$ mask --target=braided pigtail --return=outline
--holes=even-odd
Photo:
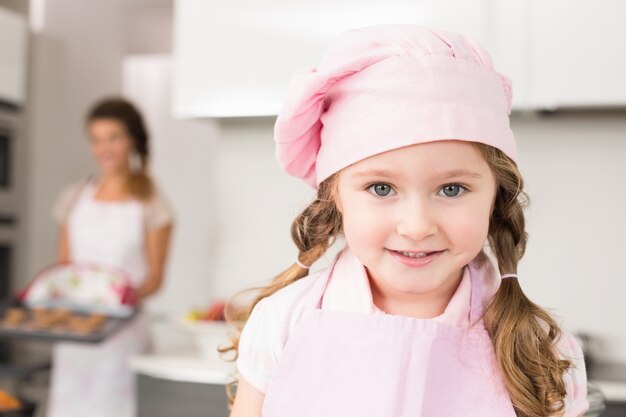
[[[244,326],[254,308],[258,302],[290,284],[308,275],[308,267],[325,254],[328,249],[342,230],[342,224],[341,215],[334,202],[334,197],[339,176],[336,174],[320,184],[316,198],[293,222],[291,228],[292,238],[299,251],[298,261],[293,264],[277,276],[266,286],[243,291],[260,291],[252,302],[244,307],[238,306],[232,301],[242,293],[237,294],[226,305],[226,319],[237,330],[236,335],[230,338],[231,345],[220,349],[220,353],[235,352],[230,356],[230,361],[236,361],[238,354],[239,339]],[[226,389],[230,408],[233,404],[236,387],[236,381],[227,385]]]
[[[558,415],[563,412],[566,392],[562,374],[572,366],[568,360],[561,359],[554,343],[560,338],[560,329],[548,312],[528,299],[520,286],[518,279],[514,277],[503,280],[491,304],[485,312],[484,322],[493,342],[497,363],[518,417],[544,417]],[[528,204],[528,197],[523,191],[523,180],[514,162],[497,149],[483,144],[475,144],[492,169],[497,180],[497,190],[490,222],[488,238],[492,251],[496,257],[501,274],[517,272],[518,261],[524,256],[527,240],[523,210]]]

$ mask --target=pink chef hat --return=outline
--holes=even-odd
[[[495,72],[490,56],[484,49],[465,36],[412,25],[381,25],[350,30],[343,33],[325,53],[319,66],[298,72],[292,78],[274,129],[277,160],[289,174],[303,179],[314,188],[334,173],[358,161],[382,152],[419,143],[450,139],[481,142],[498,148],[515,161],[517,156],[515,140],[509,125],[511,106],[511,84],[509,79]]]

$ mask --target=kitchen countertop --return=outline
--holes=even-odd
[[[203,357],[193,350],[182,350],[171,352],[147,355],[140,355],[136,356],[131,359],[131,368],[134,372],[153,377],[158,378],[176,381],[211,384],[220,384],[224,385],[234,380],[235,364],[227,362],[218,358],[217,355],[213,358],[207,358]]]
[[[183,350],[167,353],[136,356],[131,360],[131,367],[135,372],[158,378],[177,381],[213,384],[227,384],[233,380],[235,371],[235,364],[226,362],[218,358],[204,358],[193,350]],[[607,401],[616,402],[626,402],[626,364],[602,364],[598,363],[593,366],[588,375],[589,382],[595,384],[603,393]]]

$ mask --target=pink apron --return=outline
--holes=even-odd
[[[465,315],[467,326],[461,326],[433,319],[421,319],[392,315],[321,310],[323,296],[331,275],[343,257],[354,256],[345,251],[339,255],[334,264],[317,282],[299,321],[289,337],[266,390],[262,416],[267,417],[335,417],[358,416],[383,417],[515,417],[515,412],[496,365],[491,341],[481,319],[484,302],[483,274],[494,273],[485,264],[486,256],[482,253],[464,269],[464,279],[469,278],[472,294],[467,296]]]
[[[149,339],[147,325],[143,317],[138,317],[126,327],[101,344],[94,345],[70,343],[59,343],[54,346],[51,390],[48,402],[47,417],[134,417],[136,412],[136,395],[135,378],[129,367],[130,356],[148,351]],[[98,186],[92,181],[85,186],[79,199],[73,207],[68,223],[71,262],[95,262],[114,266],[127,270],[134,286],[140,285],[145,278],[146,273],[144,211],[142,204],[133,200],[121,202],[101,202],[94,199]]]

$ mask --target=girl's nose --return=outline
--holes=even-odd
[[[434,214],[431,207],[425,202],[416,199],[411,201],[407,201],[402,207],[399,214],[397,225],[397,233],[416,241],[419,241],[429,236],[436,234],[438,229]]]

